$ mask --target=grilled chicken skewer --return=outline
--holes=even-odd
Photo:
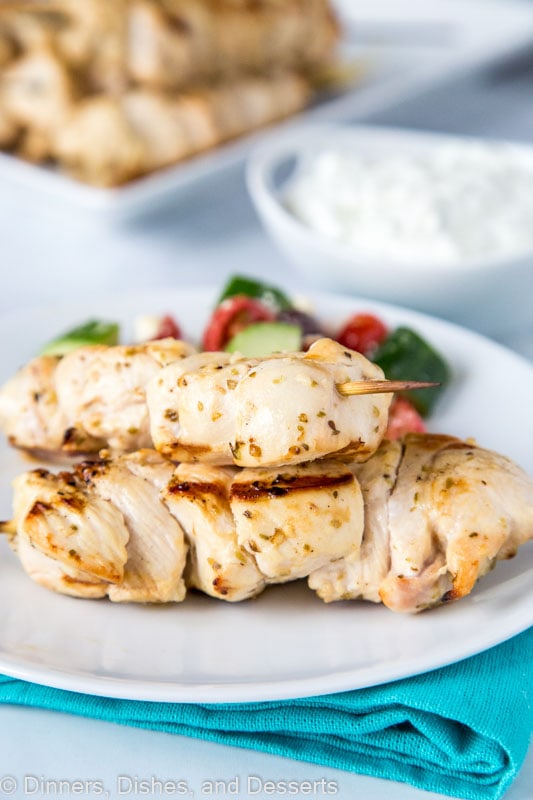
[[[15,481],[14,524],[4,526],[24,568],[35,581],[58,592],[81,597],[108,597],[114,601],[160,602],[181,601],[185,595],[183,577],[187,546],[190,554],[186,574],[187,584],[221,600],[238,601],[260,593],[267,584],[297,579],[359,548],[363,529],[363,502],[359,485],[348,465],[325,461],[275,470],[241,470],[186,463],[176,467],[153,451],[147,450],[113,459],[78,465],[74,471],[54,475],[43,468],[25,473]]]
[[[15,519],[3,526],[29,575],[44,586],[75,596],[158,602],[183,599],[182,575],[186,546],[190,551],[185,577],[187,585],[224,600],[239,601],[260,593],[267,585],[309,576],[308,583],[324,601],[363,599],[381,603],[395,611],[413,613],[466,596],[497,560],[511,558],[522,544],[533,538],[533,480],[506,457],[449,436],[410,434],[401,442],[384,442],[376,454],[364,464],[347,464],[326,460],[276,469],[239,469],[201,464],[180,464],[177,468],[152,451],[143,451],[113,460],[78,466],[74,472],[53,476],[44,469],[26,473],[15,481]],[[132,475],[145,481],[143,491],[131,480]]]
[[[169,339],[132,347],[82,347],[60,359],[48,356],[36,358],[21,370],[0,390],[0,424],[12,444],[42,456],[85,454],[108,448],[116,454],[154,445],[164,455],[180,461],[196,461],[243,466],[268,466],[300,462],[337,453],[365,460],[378,447],[387,426],[391,392],[382,393],[387,387],[382,371],[363,356],[328,339],[317,340],[307,352],[273,356],[262,359],[248,359],[225,353],[192,354],[192,346]],[[356,389],[359,395],[345,395]]]

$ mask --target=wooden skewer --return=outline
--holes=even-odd
[[[335,386],[341,395],[348,396],[399,392],[400,391],[415,390],[439,386],[441,384],[434,382],[400,381],[385,380],[363,380],[359,381],[349,381]]]
[[[17,531],[16,525],[14,520],[10,520],[6,521],[0,521],[0,533],[11,535],[16,535]]]

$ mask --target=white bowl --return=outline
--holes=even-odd
[[[354,246],[336,241],[316,232],[299,220],[284,204],[284,194],[289,182],[323,148],[355,150],[366,155],[425,152],[443,144],[477,140],[420,132],[364,126],[306,126],[256,149],[248,162],[247,181],[250,194],[265,228],[306,281],[324,288],[356,294],[407,306],[447,318],[492,335],[500,334],[533,324],[533,251],[514,258],[460,261],[452,264],[402,264],[370,259],[357,253]]]

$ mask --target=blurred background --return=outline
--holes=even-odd
[[[525,0],[395,0],[308,2],[273,0],[251,5],[244,0],[171,2],[75,1],[6,2],[0,3],[0,126],[7,127],[0,162],[0,215],[3,243],[0,265],[6,289],[0,295],[0,310],[104,293],[196,283],[221,283],[230,272],[241,271],[298,286],[305,283],[265,233],[250,202],[244,179],[246,160],[254,147],[295,125],[317,121],[359,123],[532,142],[533,110],[530,101],[533,76],[533,6]],[[532,333],[525,322],[504,340],[533,357]],[[135,141],[125,130],[125,119],[149,142],[150,159],[140,164]],[[272,125],[272,119],[289,116],[289,120]],[[175,105],[163,109],[161,98]]]

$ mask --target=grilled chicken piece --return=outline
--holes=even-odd
[[[361,564],[345,558],[310,575],[309,584],[325,602],[359,597],[383,603],[394,611],[414,612],[463,597],[470,593],[478,579],[488,572],[497,560],[512,557],[521,545],[533,538],[533,482],[519,467],[503,456],[449,436],[409,434],[404,438],[400,454],[397,443],[385,442],[370,463],[354,468],[362,486],[366,504]]]
[[[160,498],[160,490],[170,479],[174,467],[152,451],[140,451],[111,461],[103,461],[80,465],[78,473],[99,498],[112,504],[122,515],[129,533],[127,548],[127,560],[122,581],[108,588],[108,597],[115,602],[140,602],[162,603],[183,601],[186,591],[183,576],[187,551],[182,528],[170,514]]]
[[[360,486],[349,467],[339,462],[324,460],[278,469],[243,469],[236,474],[231,486],[230,503],[235,521],[239,545],[254,555],[259,568],[270,583],[279,583],[305,577],[313,571],[342,557],[357,558],[364,525],[364,509]]]
[[[104,187],[118,185],[142,175],[146,158],[144,144],[130,124],[124,113],[119,100],[111,96],[99,95],[82,100],[73,110],[68,121],[57,134],[54,140],[54,155],[72,176],[95,186]]]
[[[60,450],[64,438],[65,424],[58,410],[58,403],[54,380],[59,359],[51,356],[42,356],[31,361],[17,372],[3,387],[0,392],[0,426],[7,436],[11,445],[37,453],[49,451],[54,452]]]
[[[360,488],[348,466],[334,462],[322,461],[284,468],[283,473],[275,469],[254,470],[185,463],[178,466],[164,494],[166,504],[185,530],[192,551],[186,583],[210,595],[229,601],[239,601],[258,594],[269,584],[280,583],[305,577],[313,570],[349,553],[354,555],[358,552],[363,528],[363,505]]]
[[[52,153],[54,137],[66,122],[76,97],[75,85],[68,71],[57,55],[49,48],[42,47],[35,49],[6,67],[2,72],[0,84],[0,104],[4,113],[13,123],[24,129],[29,129],[33,134],[33,144],[38,136],[40,146],[38,152],[34,150],[34,156],[43,159],[49,157]]]
[[[54,475],[42,468],[23,474],[15,480],[14,519],[18,536],[11,541],[19,553],[23,565],[38,582],[64,593],[85,596],[103,596],[109,584],[119,583],[123,578],[127,555],[126,547],[129,535],[121,513],[111,504],[101,499],[91,492],[70,473]]]
[[[232,468],[215,467],[203,464],[181,464],[176,469],[163,495],[168,508],[184,529],[190,546],[190,556],[186,578],[187,585],[198,589],[211,596],[233,602],[243,600],[259,594],[265,587],[266,581],[255,562],[254,556],[241,547],[237,539],[236,527],[229,500],[231,483],[236,471]]]
[[[15,525],[17,533],[11,537],[10,543],[19,556],[23,567],[36,582],[50,589],[77,597],[97,598],[107,596],[114,602],[166,603],[183,601],[186,591],[183,577],[187,551],[182,529],[163,503],[160,493],[171,477],[174,467],[153,451],[140,451],[120,458],[79,464],[73,472],[54,475],[43,469],[24,474],[15,481]]]
[[[33,360],[8,381],[0,392],[0,425],[13,445],[43,456],[65,455],[96,452],[105,446],[118,451],[130,451],[151,444],[145,395],[145,384],[167,364],[191,354],[195,348],[184,342],[172,338],[133,346],[106,347],[102,346],[81,347],[61,359],[44,355]]]
[[[183,95],[177,100],[158,92],[139,89],[128,93],[123,97],[121,106],[128,123],[143,146],[143,156],[142,171],[147,172],[172,164],[195,152],[207,149],[219,142],[216,121],[206,98],[200,95]]]
[[[407,438],[404,456],[404,463],[417,455],[420,449],[429,450],[417,473],[398,471],[398,486],[402,480],[411,484],[411,492],[404,495],[411,505],[404,505],[403,512],[393,503],[390,507],[391,530],[397,532],[392,540],[391,571],[380,591],[383,602],[396,610],[409,610],[413,607],[427,607],[435,601],[453,601],[470,593],[478,579],[492,569],[496,560],[512,557],[519,547],[533,537],[533,481],[517,466],[504,456],[446,436],[442,447],[427,448],[427,437],[412,436]],[[422,522],[414,521],[424,536],[424,547],[415,551],[406,532],[406,521],[419,516],[418,505],[422,506]],[[417,494],[417,484],[421,484],[421,492]]]
[[[79,348],[66,356],[59,362],[55,376],[55,384],[61,411],[69,426],[82,434],[94,438],[96,450],[105,442],[107,447],[116,452],[128,452],[151,445],[145,391],[146,384],[168,364],[184,358],[193,352],[193,348],[185,342],[171,338],[133,346],[122,345],[112,347],[96,346]]]
[[[101,581],[80,569],[75,569],[58,561],[35,548],[26,534],[22,531],[13,542],[13,549],[17,552],[24,570],[33,581],[47,589],[70,596],[88,599],[99,599],[105,597],[108,591],[109,583]]]
[[[339,27],[329,3],[324,0],[291,0],[280,5],[269,2],[239,3],[216,0],[165,0],[157,4],[150,0],[133,0],[129,16],[128,62],[131,75],[138,83],[169,89],[231,79],[240,74],[263,74],[278,69],[307,69],[319,67],[330,60],[339,37]]]
[[[130,0],[54,0],[66,23],[58,27],[56,38],[56,44],[66,62],[82,74],[90,92],[103,91],[114,93],[125,90],[129,82],[129,72],[127,63],[129,18],[128,14]]]
[[[175,460],[197,461],[244,466],[270,466],[300,462],[337,453],[360,460],[368,458],[379,445],[387,424],[387,413],[391,398],[390,394],[344,397],[337,391],[336,384],[354,380],[383,379],[382,370],[361,355],[326,338],[313,343],[308,352],[268,357],[260,361],[222,354],[202,354],[170,366],[148,385],[147,392],[152,438],[156,449]]]
[[[230,443],[234,438],[236,412],[235,391],[238,382],[258,363],[257,359],[244,359],[222,352],[196,354],[166,367],[157,377],[148,384],[146,395],[149,413],[152,440],[157,450],[176,461],[199,461],[220,464],[232,464]]]
[[[364,599],[378,603],[382,601],[379,595],[379,588],[389,572],[391,563],[389,525],[389,498],[395,483],[399,463],[402,457],[402,444],[398,441],[384,441],[374,455],[365,464],[351,465],[360,483],[364,499],[364,534],[359,552],[352,554],[330,564],[311,574],[308,581],[310,588],[316,590],[321,598],[327,602],[345,599]]]
[[[252,77],[240,78],[229,84],[182,94],[170,95],[144,89],[134,89],[115,96],[98,95],[85,99],[76,106],[54,140],[54,154],[73,176],[94,185],[109,186],[122,184],[144,173],[170,165],[235,137],[269,124],[303,108],[311,96],[308,83],[295,73],[283,72],[271,77]]]
[[[237,78],[231,82],[215,85],[211,88],[187,95],[192,98],[197,97],[205,101],[212,117],[218,137],[217,144],[237,137],[265,126],[301,111],[310,101],[312,93],[309,83],[299,73],[290,71],[279,71],[269,76],[261,77]]]

